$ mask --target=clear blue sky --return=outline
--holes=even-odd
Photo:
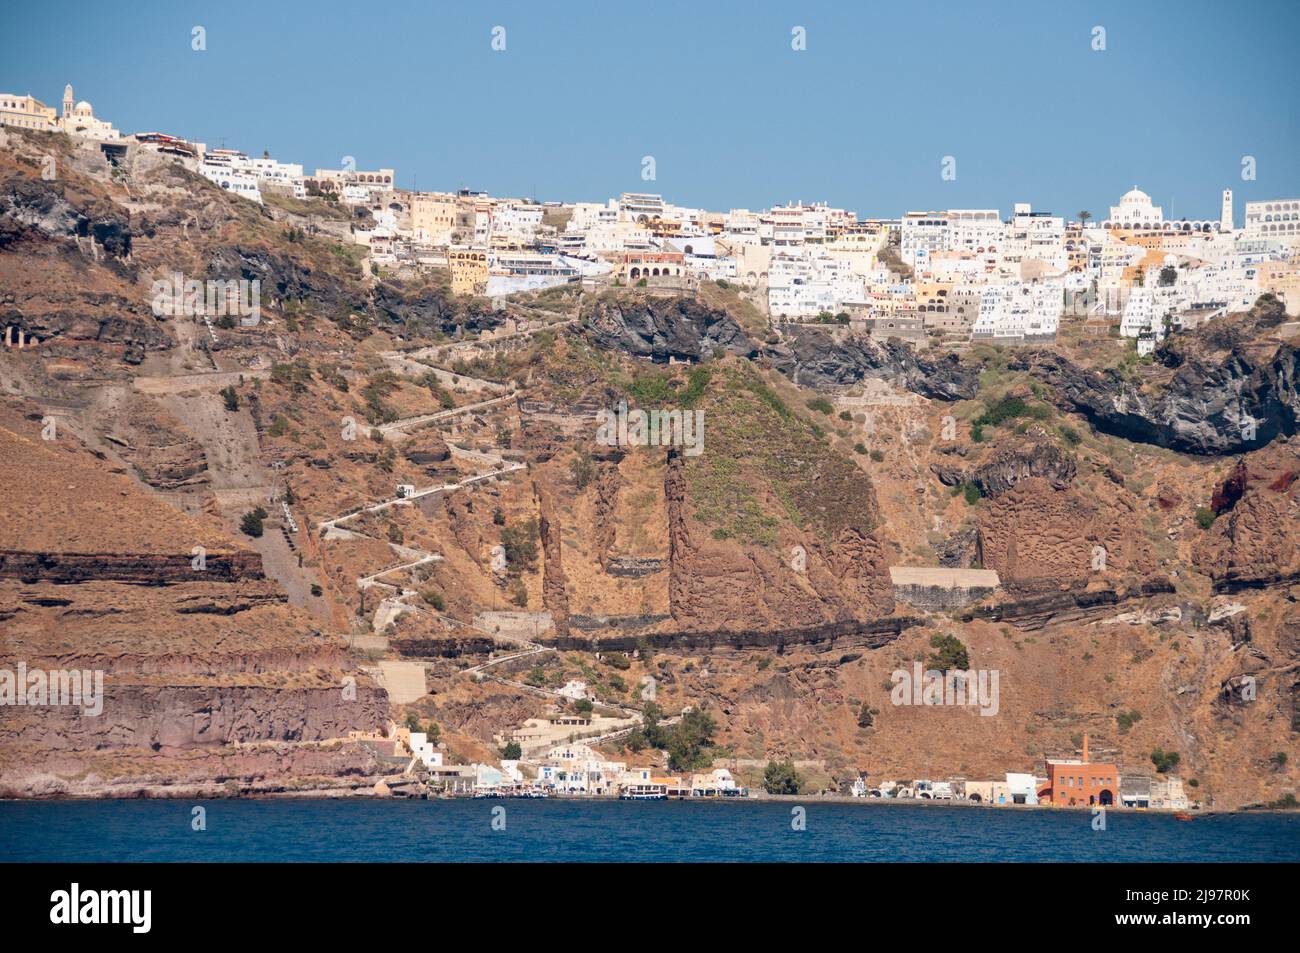
[[[546,200],[602,200],[621,191],[658,191],[674,202],[720,210],[820,199],[868,215],[896,215],[907,209],[997,207],[1006,213],[1017,200],[1070,216],[1085,207],[1098,216],[1136,183],[1176,217],[1217,217],[1220,190],[1231,186],[1241,201],[1300,194],[1299,4],[1293,0],[1090,2],[713,2],[443,2],[314,3],[158,0],[118,4],[44,1],[5,8],[0,35],[0,89],[59,103],[65,82],[123,131],[162,130],[303,164],[309,172],[354,155],[361,167],[395,167],[400,186],[450,190],[461,185]],[[1241,181],[1241,159],[1255,156],[1258,181]],[[655,156],[657,181],[640,180],[643,155]],[[791,28],[806,27],[807,50],[791,50]],[[939,177],[944,155],[957,158],[955,182]],[[491,29],[506,27],[506,52],[491,50]],[[193,26],[206,28],[206,52],[190,49]],[[1106,28],[1106,51],[1091,50],[1091,30]]]

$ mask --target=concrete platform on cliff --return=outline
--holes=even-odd
[[[916,586],[971,589],[978,588],[997,588],[1000,584],[998,573],[994,570],[949,568],[945,567],[927,567],[893,566],[889,569],[892,584],[896,586]]]
[[[934,610],[947,610],[962,607],[982,600],[993,594],[1000,585],[998,573],[993,570],[931,567],[892,566],[889,570],[896,600],[918,608]]]

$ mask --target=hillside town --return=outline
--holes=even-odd
[[[323,206],[340,214],[317,225],[330,237],[356,247],[363,282],[446,273],[452,296],[492,301],[576,285],[579,290],[639,289],[647,296],[690,296],[713,284],[734,293],[764,318],[764,333],[815,327],[816,333],[900,340],[920,349],[1048,344],[1067,334],[1121,338],[1138,358],[1153,354],[1166,337],[1245,310],[1269,294],[1293,317],[1300,309],[1300,199],[1250,200],[1239,217],[1231,188],[1222,191],[1216,220],[1175,218],[1135,185],[1103,213],[1046,211],[1018,201],[1010,208],[905,211],[897,217],[862,217],[855,211],[800,199],[761,210],[680,207],[657,192],[626,192],[602,201],[565,202],[497,196],[472,189],[421,191],[399,188],[396,168],[361,169],[347,156],[333,169],[315,169],[159,131],[122,133],[66,86],[59,110],[29,95],[0,93],[0,125],[90,141],[114,170],[135,150],[178,165],[242,201],[281,209],[310,221]],[[1198,811],[1197,780],[1177,775],[1177,759],[1133,766],[1111,751],[1095,760],[1087,732],[1069,752],[1038,745],[996,777],[887,778],[863,763],[850,775],[792,761],[744,758],[722,747],[675,767],[664,746],[630,744],[650,726],[643,694],[616,705],[581,681],[568,679],[546,691],[546,710],[492,736],[496,757],[462,757],[417,717],[346,735],[382,761],[386,774],[368,794],[410,797],[561,797],[648,800],[813,795],[1012,806]],[[524,329],[512,318],[473,341],[446,338],[427,349],[451,370],[386,351],[381,359],[419,378],[444,405],[371,421],[376,444],[427,424],[516,408],[520,416],[587,422],[587,406],[524,400],[514,386],[464,372],[475,346]],[[487,425],[492,438],[470,447],[410,441],[404,459],[440,481],[425,488],[392,478],[396,493],[315,523],[322,544],[365,541],[365,520],[527,469],[522,451]],[[424,615],[479,635],[501,632],[449,619],[415,572],[396,585],[380,578],[433,565],[445,557],[416,547],[390,526],[380,544],[403,557],[400,565],[355,577],[368,640],[385,651],[395,622]],[[941,566],[888,564],[879,584],[890,602],[932,614],[965,609],[1000,593],[1004,582],[985,549],[963,549]],[[371,658],[363,668],[398,706],[427,698],[426,662]],[[485,671],[543,651],[536,623],[550,612],[518,613],[534,627],[504,654],[460,671],[477,685],[490,679],[536,697],[538,684]],[[838,395],[839,421],[856,425],[853,401],[906,410],[913,397],[872,395]],[[613,576],[633,578],[662,570],[665,559],[644,554],[601,564]],[[237,412],[245,369],[213,362],[227,412]],[[271,483],[285,545],[296,551],[299,528],[287,490]],[[969,503],[982,494],[965,471],[929,469]],[[1075,466],[1053,454],[1036,476],[1072,480]],[[446,461],[491,468],[442,483]],[[290,363],[246,368],[279,383]],[[7,347],[34,343],[17,324],[5,330]],[[881,465],[886,453],[857,443],[857,455]],[[473,391],[459,407],[443,384]],[[692,710],[679,706],[662,724],[680,723]],[[1018,406],[1039,395],[1028,389],[1009,398]],[[380,601],[366,610],[367,591],[382,592]],[[215,345],[214,324],[199,312]],[[1005,561],[1015,566],[1014,540]]]
[[[1103,214],[1039,210],[1017,201],[1008,215],[996,208],[908,211],[895,218],[860,217],[855,211],[800,199],[762,210],[682,207],[654,192],[630,192],[602,201],[564,202],[493,196],[478,190],[420,191],[401,189],[394,168],[361,169],[347,156],[340,167],[305,173],[304,165],[209,145],[166,132],[121,133],[66,87],[59,111],[30,95],[0,93],[0,124],[100,141],[111,162],[128,145],[155,150],[236,195],[256,203],[321,197],[349,211],[349,238],[363,248],[374,275],[449,268],[453,293],[493,298],[576,283],[634,286],[667,293],[689,292],[708,281],[733,286],[777,323],[818,322],[920,345],[969,341],[1010,345],[1053,341],[1066,314],[1083,320],[1083,333],[1133,338],[1139,356],[1149,355],[1170,332],[1192,328],[1230,312],[1245,310],[1264,292],[1277,296],[1294,316],[1300,309],[1300,198],[1248,201],[1239,217],[1231,189],[1223,189],[1217,220],[1175,218],[1136,185]]]

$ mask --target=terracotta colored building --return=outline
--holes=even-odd
[[[1119,779],[1117,765],[1110,763],[1094,763],[1089,760],[1089,739],[1084,734],[1082,759],[1048,759],[1046,763],[1048,781],[1046,787],[1039,794],[1040,803],[1049,803],[1056,806],[1114,805],[1118,803]]]

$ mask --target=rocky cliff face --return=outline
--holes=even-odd
[[[31,796],[45,792],[108,793],[131,777],[138,783],[174,784],[182,777],[221,778],[235,746],[258,743],[314,745],[345,739],[350,731],[379,731],[387,725],[387,693],[354,669],[341,641],[327,636],[264,575],[262,555],[240,545],[206,520],[183,514],[159,501],[65,432],[56,440],[37,439],[38,424],[28,422],[25,434],[0,428],[0,477],[9,488],[4,504],[24,518],[0,520],[0,669],[12,684],[18,671],[98,673],[104,691],[97,705],[87,696],[60,705],[22,685],[28,704],[6,703],[0,725],[0,791]],[[122,752],[108,783],[102,754],[112,748]],[[266,771],[275,761],[253,759],[249,771]],[[264,779],[225,774],[241,787]],[[348,772],[367,759],[344,759],[337,764]],[[101,773],[97,784],[86,781],[91,770]]]
[[[944,462],[931,464],[931,470],[945,486],[955,487],[963,483],[973,483],[984,497],[996,496],[1006,492],[1024,480],[1033,477],[1043,477],[1056,489],[1063,489],[1073,481],[1077,472],[1077,461],[1074,455],[1064,450],[1056,442],[1040,437],[1036,439],[1012,442],[990,448],[990,455],[976,465],[964,465]]]
[[[1207,326],[1160,354],[1166,364],[1129,381],[1113,370],[1096,371],[1083,368],[1059,353],[1035,349],[1016,359],[1012,366],[1028,369],[1051,388],[1058,407],[1082,414],[1097,430],[1137,442],[1148,443],[1188,453],[1222,455],[1262,448],[1278,437],[1296,434],[1300,420],[1300,356],[1293,344],[1264,341],[1252,344],[1252,335],[1264,335],[1279,321],[1280,304],[1272,301],[1237,319],[1224,319],[1224,327]]]
[[[867,378],[888,380],[925,397],[951,401],[975,398],[978,390],[979,366],[961,363],[955,354],[933,359],[900,340],[875,341],[863,334],[834,335],[830,330],[800,327],[790,332],[783,344],[770,346],[766,352],[775,367],[797,384],[818,390],[856,384]]]
[[[0,183],[0,251],[12,250],[13,246],[23,241],[62,240],[73,238],[91,238],[113,258],[126,258],[131,252],[132,230],[126,217],[113,210],[107,204],[79,202],[69,197],[64,184],[18,175],[11,175]]]
[[[1300,474],[1300,453],[1292,443],[1276,443],[1266,449],[1242,458],[1217,488],[1212,499],[1217,518],[1193,551],[1196,564],[1213,579],[1216,590],[1228,591],[1284,585],[1300,579],[1300,548],[1297,544],[1297,534],[1300,530],[1300,506],[1296,496]]]
[[[719,348],[737,356],[754,357],[758,350],[737,322],[723,311],[706,307],[689,298],[647,298],[641,299],[600,299],[593,304],[583,319],[593,342],[601,347],[660,362],[676,361],[698,361],[710,356]]]
[[[171,165],[108,173],[98,149],[60,158],[60,181],[42,183],[35,157],[62,142],[15,135],[31,154],[1,153],[0,208],[0,320],[40,337],[39,347],[1,352],[0,665],[103,670],[105,713],[0,711],[0,796],[364,790],[394,766],[346,735],[414,717],[441,725],[450,761],[496,758],[492,736],[546,710],[534,691],[464,674],[513,636],[561,650],[515,657],[489,672],[554,687],[580,677],[607,703],[637,705],[643,678],[654,677],[665,712],[706,706],[719,723],[718,741],[743,760],[790,756],[879,777],[997,777],[1067,753],[1082,730],[1125,767],[1141,767],[1156,746],[1175,751],[1219,807],[1276,798],[1296,788],[1296,772],[1269,763],[1300,731],[1300,586],[1294,441],[1295,355],[1271,317],[1174,337],[1153,363],[1131,361],[1119,341],[1063,339],[1049,350],[971,348],[951,356],[816,326],[761,339],[762,317],[722,289],[702,289],[699,302],[616,288],[589,302],[583,326],[571,328],[571,290],[508,300],[501,312],[449,295],[442,275],[372,280],[337,209],[315,205],[316,231],[297,205],[254,207]],[[1003,673],[1001,716],[891,705],[886,683],[952,634],[978,666]],[[148,283],[179,270],[187,276],[261,280],[264,322],[254,329],[152,315]],[[703,453],[689,457],[668,446],[597,446],[594,413],[620,403],[678,405],[705,413]],[[890,565],[996,568],[1003,584],[975,606],[895,604]],[[476,399],[472,377],[519,387],[521,399],[386,441],[342,437],[339,420],[416,416]],[[393,494],[396,484],[451,484],[479,468],[447,444],[526,462],[525,470],[359,517],[325,540],[319,523]],[[356,666],[360,651],[421,661],[430,695],[397,707]],[[269,482],[290,487],[298,531],[281,528],[277,502],[258,541],[239,534],[239,515],[266,498]],[[415,362],[387,356],[414,347],[433,360],[448,336],[463,360],[433,393]],[[497,327],[505,315],[566,325],[562,332],[475,343],[474,330]],[[387,585],[408,590],[410,607],[382,636],[370,629]],[[1010,396],[1037,412],[951,433],[943,418],[973,422]],[[55,441],[41,439],[39,422],[52,408],[63,414]],[[842,388],[865,392],[838,408],[813,398]],[[492,569],[510,530],[512,568]],[[1203,529],[1196,510],[1208,504],[1219,517]],[[1239,467],[1213,455],[1246,449]],[[1136,711],[1144,717],[1126,729],[1115,715]]]
[[[271,741],[314,742],[340,738],[353,729],[378,730],[387,723],[387,694],[368,679],[351,689],[341,684],[308,684],[281,688],[253,685],[114,685],[111,678],[106,680],[102,714],[91,718],[75,707],[54,707],[16,711],[0,725],[0,744],[23,744],[70,750],[116,747],[146,749],[179,749]]]

